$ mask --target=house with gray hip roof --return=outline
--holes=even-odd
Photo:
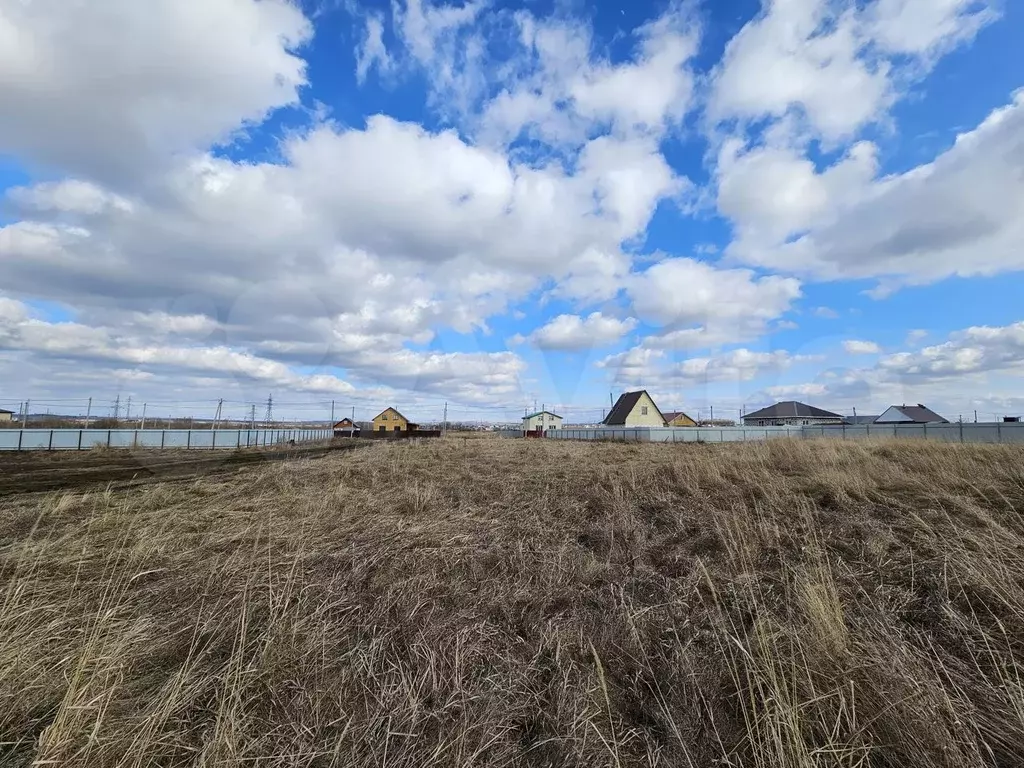
[[[843,424],[843,419],[841,415],[796,401],[783,401],[751,413],[742,416],[743,426],[791,426]]]
[[[909,406],[905,405],[891,406],[878,417],[874,423],[879,424],[923,424],[936,423],[949,424],[948,420],[921,404]]]

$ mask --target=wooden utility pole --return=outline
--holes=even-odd
[[[148,404],[144,403],[142,414],[141,423],[141,429],[145,430],[146,415]]]
[[[444,404],[444,412],[443,421],[442,436],[446,436],[447,432],[447,401]]]
[[[88,400],[87,411],[85,421],[85,429],[89,428],[91,413],[92,398],[90,397]]]

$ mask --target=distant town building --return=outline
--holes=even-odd
[[[795,426],[842,424],[844,419],[841,415],[796,401],[784,401],[743,416],[742,420],[745,426],[778,426],[797,425]]]
[[[663,427],[666,423],[664,417],[646,390],[623,393],[616,402],[611,411],[602,423],[606,426],[640,426]]]
[[[911,424],[944,423],[949,423],[949,421],[923,405],[918,404],[910,406],[904,405],[890,407],[877,418],[874,423],[883,424],[898,424],[902,423]]]

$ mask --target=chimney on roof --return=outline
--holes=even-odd
[[[923,404],[919,403],[916,405],[920,408],[925,408],[925,406]]]

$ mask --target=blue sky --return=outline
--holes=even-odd
[[[1024,316],[1024,52],[1015,42],[1024,21],[1020,3],[949,0],[682,2],[247,0],[114,0],[69,7],[0,0],[0,261],[0,406],[79,411],[90,396],[102,411],[120,394],[169,414],[212,412],[221,398],[240,415],[272,393],[278,414],[322,418],[330,408],[368,418],[390,403],[419,420],[438,418],[445,402],[454,417],[511,420],[536,401],[580,423],[599,419],[611,396],[638,386],[649,389],[663,408],[729,417],[779,399],[797,399],[844,413],[877,413],[893,403],[924,402],[950,418],[987,418],[1024,412]]]

